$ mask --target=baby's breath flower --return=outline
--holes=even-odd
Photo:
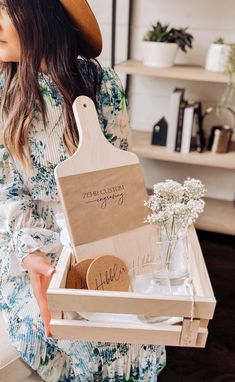
[[[156,212],[160,210],[161,210],[161,201],[159,197],[155,195],[152,195],[150,196],[148,201],[144,201],[144,205],[146,206],[154,212]]]
[[[154,194],[164,201],[166,203],[173,203],[178,202],[182,199],[184,190],[181,184],[172,180],[169,180],[169,179],[164,182],[159,182],[158,184],[154,184],[153,188]]]
[[[151,224],[159,224],[159,226],[163,226],[168,238],[174,238],[178,235],[197,219],[200,213],[202,213],[204,208],[205,202],[201,199],[205,194],[206,190],[205,187],[200,180],[187,178],[182,185],[179,183],[169,179],[164,182],[161,182],[154,184],[153,189],[154,193],[143,204],[151,210],[151,214],[147,216],[145,222]]]
[[[172,215],[171,211],[167,210],[163,210],[165,211],[161,211],[158,213],[153,213],[150,215],[148,215],[146,219],[148,223],[153,224],[160,223],[158,224],[163,224],[167,221],[172,217]]]
[[[183,185],[185,197],[186,200],[194,199],[198,199],[197,200],[204,196],[206,192],[206,188],[205,187],[201,182],[202,181],[192,178],[188,178],[184,181]]]
[[[200,200],[189,200],[187,204],[187,206],[190,212],[190,217],[192,220],[192,222],[195,222],[198,217],[200,213],[202,213],[204,209],[205,203],[203,200],[199,199]]]

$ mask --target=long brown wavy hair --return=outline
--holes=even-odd
[[[101,69],[97,61],[84,58],[78,61],[78,57],[84,48],[79,38],[79,34],[61,5],[59,0],[5,0],[6,9],[18,33],[20,41],[21,53],[19,62],[9,62],[1,63],[1,71],[4,83],[0,109],[0,117],[4,123],[3,139],[10,153],[16,155],[26,168],[30,167],[30,155],[28,141],[28,134],[33,119],[36,102],[39,103],[44,123],[46,119],[46,110],[43,98],[38,83],[38,75],[42,61],[45,63],[48,73],[56,84],[64,99],[64,115],[65,121],[64,142],[70,155],[75,152],[79,138],[72,110],[72,103],[78,95],[88,95],[96,104],[96,96],[101,78]]]

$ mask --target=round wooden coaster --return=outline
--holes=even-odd
[[[127,267],[123,261],[117,257],[109,255],[105,255],[97,258],[91,263],[88,269],[87,273],[86,278],[88,289],[93,290],[119,291],[128,291],[129,287],[129,279]]]
[[[88,287],[86,281],[86,277],[87,271],[90,265],[93,261],[95,259],[87,259],[79,262],[73,267],[69,270],[66,283],[66,288],[73,289],[88,289]]]

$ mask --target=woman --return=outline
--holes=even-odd
[[[59,237],[59,228],[55,220],[55,214],[61,210],[54,177],[54,167],[75,152],[79,140],[71,106],[76,97],[82,94],[91,97],[96,105],[102,130],[111,143],[122,149],[128,149],[128,119],[120,81],[111,69],[102,70],[96,61],[91,59],[100,53],[102,44],[99,28],[94,16],[85,0],[7,0],[0,3],[0,59],[2,63],[1,78],[1,127],[2,143],[0,149],[0,306],[8,315],[8,330],[10,339],[24,361],[37,371],[43,380],[50,382],[79,381],[83,382],[100,381],[155,381],[165,362],[164,348],[157,346],[97,343],[55,340],[50,337],[49,325],[50,315],[46,301],[46,291],[61,249]],[[77,59],[78,55],[84,58]]]

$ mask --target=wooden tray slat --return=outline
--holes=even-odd
[[[182,327],[178,325],[173,326],[163,325],[159,325],[159,327],[151,327],[151,325],[144,325],[138,328],[134,326],[125,324],[126,325],[106,324],[91,322],[87,322],[67,320],[58,320],[54,319],[51,323],[53,330],[53,335],[57,338],[76,339],[81,340],[96,341],[118,342],[131,343],[136,344],[140,343],[145,344],[153,344],[171,346],[189,346],[204,347],[205,345],[208,333],[207,329],[203,328],[199,328],[195,344],[190,344],[186,345],[180,342],[181,338]]]
[[[48,301],[52,310],[57,309],[65,311],[75,311],[112,313],[129,314],[155,314],[159,316],[179,316],[188,317],[191,315],[192,303],[189,296],[155,296],[139,294],[128,292],[120,292],[116,293],[112,292],[78,290],[66,289],[50,289],[48,296]],[[213,318],[214,308],[214,298],[195,297],[195,312],[194,316],[198,318],[209,319]]]

